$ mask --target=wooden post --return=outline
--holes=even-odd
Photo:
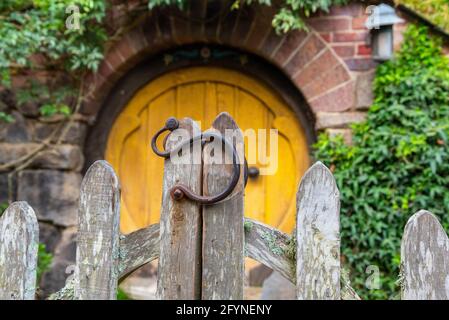
[[[244,219],[243,202],[244,192],[243,169],[242,164],[240,179],[233,193],[226,199],[220,203],[203,206],[203,254],[202,299],[206,300],[231,299],[243,299],[244,275]],[[232,165],[211,163],[212,144],[206,144],[203,153],[204,164],[203,173],[203,194],[208,196],[217,194],[226,188],[232,176]],[[234,130],[234,143],[238,151],[243,151],[243,135],[234,120],[226,113],[222,113],[215,119],[211,130],[226,135],[225,129]],[[240,160],[243,160],[243,152],[239,152]],[[231,163],[233,159],[228,159]]]
[[[197,194],[201,194],[201,160],[197,164],[192,157],[200,156],[200,150],[198,155],[193,152],[187,152],[180,157],[187,161],[180,163],[175,163],[169,158],[165,160],[160,228],[160,255],[158,267],[158,274],[157,295],[159,299],[184,299],[191,300],[200,298],[201,268],[201,218],[200,205],[186,199],[175,201],[171,198],[170,189],[178,183],[184,185]],[[200,130],[193,120],[187,118],[180,121],[179,130],[183,130],[187,135],[183,137],[183,140],[200,134]],[[179,142],[169,138],[166,145],[166,150],[172,150]]]
[[[340,300],[340,226],[339,217],[340,207],[339,192],[333,175],[321,162],[317,162],[307,171],[301,181],[297,195],[297,223],[296,228],[297,250],[296,276],[297,298],[301,300]]]
[[[402,241],[401,250],[401,279],[402,299],[407,300],[449,300],[449,238],[436,217],[431,213],[425,210],[421,210],[411,217],[406,225]]]
[[[75,299],[86,300],[115,300],[119,273],[118,267],[119,255],[119,223],[120,189],[119,182],[111,166],[105,161],[96,161],[88,170],[81,185],[78,232],[75,277]]]
[[[39,238],[38,223],[33,209],[25,202],[14,202],[9,207],[0,218],[0,300],[34,300],[36,288],[36,275],[37,265],[38,243]]]

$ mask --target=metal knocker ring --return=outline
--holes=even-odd
[[[170,191],[171,198],[178,201],[184,198],[184,197],[196,202],[207,205],[213,204],[223,200],[231,194],[235,188],[239,180],[241,171],[239,163],[239,159],[237,151],[233,145],[231,144],[219,134],[212,132],[206,132],[191,138],[181,143],[176,147],[173,150],[163,151],[158,150],[156,144],[157,138],[164,132],[168,130],[172,131],[179,127],[177,120],[173,118],[169,118],[167,121],[165,126],[156,133],[152,140],[151,145],[154,152],[158,155],[164,158],[169,158],[171,153],[178,153],[186,144],[190,145],[197,140],[201,140],[202,146],[206,143],[216,139],[220,140],[226,151],[227,150],[232,150],[232,156],[233,174],[230,182],[224,190],[218,194],[213,196],[203,196],[193,193],[187,186],[180,184],[173,186]],[[246,184],[247,176],[245,173],[245,186]],[[245,169],[247,167],[245,158]],[[176,121],[176,127],[174,120]]]
[[[157,147],[157,140],[160,135],[166,131],[170,131],[171,132],[175,130],[179,127],[179,122],[176,118],[172,117],[171,117],[167,119],[165,126],[156,132],[151,141],[151,145],[153,152],[159,156],[164,158],[168,158],[170,155],[170,151],[160,151]],[[165,147],[165,143],[164,141],[164,145]]]

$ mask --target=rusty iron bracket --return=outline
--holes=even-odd
[[[202,148],[207,143],[218,139],[227,150],[232,150],[233,174],[230,183],[223,191],[216,195],[210,196],[206,196],[198,195],[191,191],[187,186],[180,184],[173,186],[170,191],[170,194],[173,200],[178,201],[184,198],[186,198],[201,204],[210,205],[223,200],[231,194],[235,188],[240,178],[240,169],[238,153],[234,146],[229,142],[220,134],[212,132],[204,132],[187,140],[183,141],[172,150],[159,150],[157,146],[157,138],[163,133],[167,131],[171,132],[179,128],[179,121],[173,117],[170,117],[166,122],[165,126],[156,132],[151,141],[151,146],[154,153],[166,159],[170,157],[170,154],[179,152],[187,145],[191,145],[196,141],[200,140]],[[248,165],[245,157],[244,162],[244,185],[246,186],[248,178]],[[164,139],[164,147],[167,138],[168,136]]]

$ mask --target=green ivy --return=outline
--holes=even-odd
[[[348,0],[283,0],[279,5],[279,7],[272,21],[273,26],[277,33],[284,33],[297,29],[308,30],[304,19],[319,11],[328,12],[331,6],[344,4],[348,2]],[[152,9],[157,6],[162,6],[175,5],[182,9],[186,8],[188,0],[149,0],[148,5],[150,9]],[[257,4],[270,6],[273,5],[271,0],[234,0],[229,9],[240,9],[242,5],[246,5]]]
[[[13,116],[2,111],[0,111],[0,123],[3,122],[8,123],[12,123],[14,122],[14,118]]]
[[[101,0],[1,0],[0,5],[0,68],[0,84],[10,88],[13,75],[32,70],[47,70],[56,74],[61,71],[71,75],[62,89],[71,91],[72,96],[76,92],[77,82],[81,75],[89,70],[96,71],[103,57],[103,48],[107,38],[104,22],[107,1]],[[29,101],[45,101],[41,103],[40,112],[42,116],[51,116],[57,114],[70,115],[72,111],[65,101],[64,97],[59,96],[61,88],[53,88],[52,84],[42,83],[35,89],[36,83],[27,83],[25,89],[18,93],[19,104]],[[0,122],[12,122],[13,118],[6,112],[0,112]],[[67,28],[67,21],[78,22],[79,28]],[[78,8],[78,12],[67,9],[75,6]]]
[[[105,1],[101,0],[3,0],[0,4],[0,39],[0,72],[4,85],[10,85],[10,69],[26,67],[31,68],[36,67],[29,57],[41,55],[48,66],[60,65],[73,72],[81,70],[96,70],[103,57],[103,44],[106,39],[106,33],[102,25],[106,7]],[[66,8],[70,5],[76,5],[79,9],[79,29],[68,29],[65,24],[70,13],[66,13]]]
[[[342,255],[344,262],[350,266],[352,282],[363,298],[396,298],[400,288],[396,283],[399,272],[401,239],[406,222],[411,215],[421,209],[430,210],[440,218],[445,228],[449,228],[449,59],[442,54],[441,40],[430,36],[427,27],[410,26],[406,32],[404,42],[395,59],[378,67],[374,84],[375,102],[369,110],[366,121],[353,126],[353,145],[347,146],[341,136],[331,138],[323,133],[316,144],[315,158],[321,160],[333,170],[341,192],[342,212],[341,224],[342,232]],[[369,274],[364,272],[369,265],[377,265],[381,272],[381,290],[368,290],[364,285]]]
[[[38,247],[38,256],[37,277],[37,283],[39,284],[41,278],[43,274],[44,273],[49,270],[51,264],[53,260],[53,255],[50,253],[46,251],[46,247],[44,244],[40,243]]]
[[[58,114],[69,116],[72,112],[70,107],[65,102],[69,99],[75,99],[74,95],[73,88],[69,86],[59,86],[55,88],[51,88],[50,86],[31,79],[29,84],[16,92],[17,99],[17,103],[21,105],[28,102],[34,102],[38,101],[42,102],[39,109],[41,116],[48,117]]]
[[[322,0],[318,1],[314,0],[285,0],[280,9],[274,17],[272,24],[275,29],[278,33],[285,33],[292,30],[299,29],[307,30],[305,23],[304,16],[306,18],[319,11],[328,12],[331,6],[336,5],[341,5],[347,3],[347,0]]]

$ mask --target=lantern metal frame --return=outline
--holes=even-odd
[[[404,22],[404,20],[397,16],[394,8],[385,4],[373,6],[372,11],[365,24],[365,27],[371,31],[370,43],[372,48],[372,56],[374,60],[381,61],[385,61],[392,58],[394,49],[394,34],[393,25]]]

